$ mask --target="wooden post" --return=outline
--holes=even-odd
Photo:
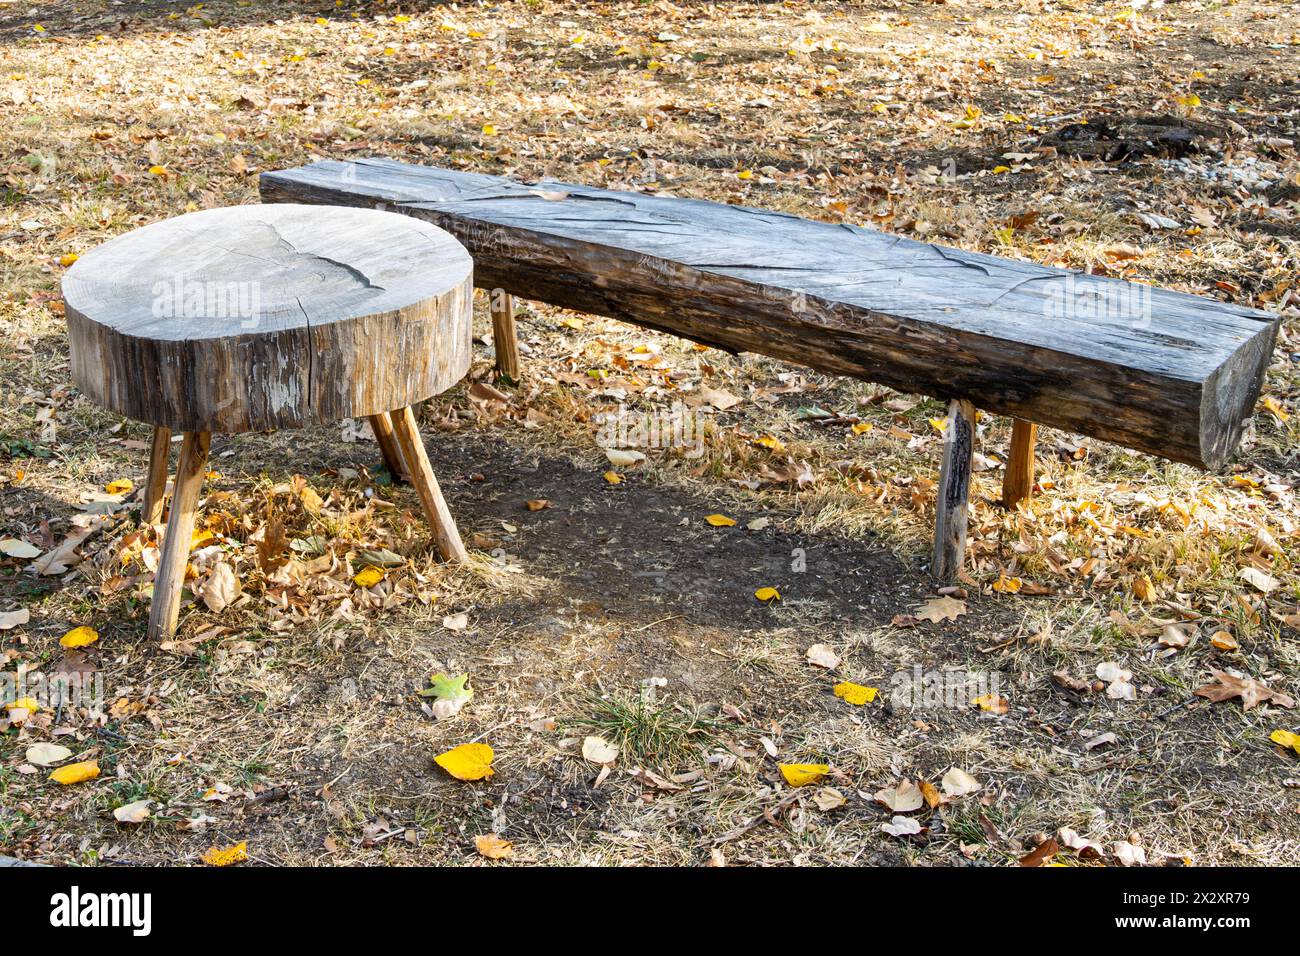
[[[142,519],[145,524],[158,524],[161,520],[167,480],[170,450],[171,430],[165,426],[155,426],[152,441],[149,466],[142,508]]]
[[[520,362],[514,313],[513,297],[504,291],[495,289],[489,291],[489,309],[493,324],[493,340],[496,358],[496,369],[498,374],[506,376],[512,382],[518,382]]]
[[[406,406],[391,413],[394,434],[410,471],[411,481],[419,492],[439,551],[445,560],[463,562],[468,561],[468,556],[433,472],[420,436],[412,407]]]
[[[406,467],[394,435],[392,423],[389,413],[384,412],[369,417],[369,421],[380,448],[383,459],[394,483],[403,483],[409,479],[409,472]]]
[[[1032,493],[1035,469],[1034,456],[1036,440],[1037,425],[1020,419],[1014,419],[1011,444],[1004,477],[1002,498],[1004,506],[1013,509],[1020,501],[1028,499]]]
[[[180,599],[190,548],[196,509],[205,473],[211,434],[204,432],[187,432],[184,436],[179,456],[171,509],[155,580],[148,632],[150,639],[158,640],[170,637],[175,633],[178,619]]]
[[[968,400],[951,400],[944,437],[944,448],[938,492],[934,550],[931,573],[937,581],[946,582],[956,578],[962,567],[966,543],[969,490],[975,439],[975,407]]]

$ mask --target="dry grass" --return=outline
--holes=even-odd
[[[1138,834],[1152,862],[1300,863],[1296,758],[1268,742],[1273,729],[1299,730],[1293,711],[1187,701],[1213,668],[1231,667],[1294,695],[1300,678],[1296,504],[1296,193],[1240,194],[1151,161],[1113,166],[1046,159],[1006,174],[991,170],[1079,113],[1184,110],[1176,98],[1197,91],[1201,116],[1244,126],[1227,166],[1252,157],[1294,178],[1296,17],[1289,4],[1172,4],[1128,18],[1126,4],[974,2],[958,4],[584,5],[544,2],[485,5],[223,3],[0,7],[0,121],[7,134],[0,208],[0,534],[51,546],[64,538],[88,495],[143,470],[147,429],[90,405],[72,387],[57,292],[62,260],[137,225],[195,208],[256,201],[255,173],[323,157],[384,156],[490,172],[662,189],[870,225],[984,251],[1085,268],[1273,308],[1287,319],[1259,410],[1233,470],[1214,476],[1070,435],[1043,432],[1039,494],[1017,514],[995,508],[1010,422],[983,420],[971,544],[970,615],[939,625],[898,621],[928,596],[920,574],[933,514],[937,403],[751,356],[735,358],[608,321],[531,304],[521,315],[527,375],[508,403],[475,403],[459,388],[425,408],[425,435],[477,563],[455,572],[431,560],[414,495],[383,483],[372,442],[340,440],[340,428],[219,438],[203,514],[215,537],[197,580],[219,559],[238,570],[246,598],[218,614],[190,606],[175,645],[159,651],[143,642],[153,533],[120,508],[67,576],[37,577],[23,560],[0,560],[0,611],[26,606],[32,623],[3,633],[4,669],[47,669],[59,661],[58,635],[80,623],[103,635],[86,656],[110,688],[108,714],[46,714],[0,732],[0,851],[49,862],[194,862],[205,848],[245,840],[258,863],[474,862],[473,837],[498,831],[515,843],[515,860],[551,864],[1007,862],[1062,825],[1106,843]],[[656,451],[618,487],[603,483],[596,415],[618,407],[661,412],[703,385],[744,399],[709,420],[701,457]],[[997,672],[1010,711],[908,709],[890,696],[892,676],[917,664]],[[938,781],[950,765],[966,768],[985,788],[923,816],[928,833],[907,841],[883,835],[874,792],[903,778]],[[577,751],[592,721],[664,772],[699,772],[667,787],[630,776],[627,759],[600,785]],[[76,755],[100,761],[100,779],[61,790],[25,767],[24,749],[58,730]],[[250,536],[274,521],[328,567],[278,587]],[[480,737],[497,748],[496,775],[484,784],[456,783],[431,764],[432,754]],[[469,672],[476,696],[454,720],[431,721],[415,694],[435,672]],[[1107,659],[1133,670],[1137,702],[1062,690],[1052,672],[1087,678]],[[788,789],[776,762],[827,762],[844,806],[821,810],[816,788]],[[375,592],[350,583],[377,546],[403,558]],[[609,710],[609,700],[638,702],[649,677],[668,681],[651,714]],[[883,689],[860,711],[830,693],[839,678]],[[1197,641],[1171,655],[1156,643],[1167,623],[1193,623]],[[844,660],[834,678],[803,661],[811,643],[830,643]],[[112,809],[149,798],[154,818],[135,830],[114,824]],[[1138,209],[1200,224],[1199,231],[1146,231]],[[1266,597],[1238,577],[1253,566],[1279,581]],[[784,602],[756,610],[752,590],[780,585]],[[713,510],[742,519],[736,530],[701,526]],[[479,348],[472,378],[490,377],[490,348]],[[969,103],[982,111],[974,129],[953,129]],[[1208,637],[1222,629],[1240,648],[1216,651]],[[553,508],[529,514],[523,498],[553,498]],[[813,406],[842,417],[827,426],[807,416]],[[1119,742],[1090,751],[1083,744],[1109,731]],[[811,483],[779,479],[806,462]],[[442,620],[462,611],[470,626],[451,631]]]

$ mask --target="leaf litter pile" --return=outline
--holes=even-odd
[[[648,3],[217,3],[191,5],[33,3],[0,7],[0,120],[7,132],[0,217],[0,507],[0,853],[47,862],[320,863],[887,863],[1126,866],[1300,862],[1300,583],[1296,513],[1300,180],[1296,148],[1300,19],[1289,4],[1040,2],[698,4]],[[596,317],[520,302],[523,381],[494,381],[484,303],[470,380],[421,409],[428,447],[474,560],[453,570],[435,560],[414,492],[390,481],[364,424],[215,438],[177,638],[157,648],[143,640],[160,530],[140,524],[139,497],[150,432],[87,403],[71,383],[57,282],[78,255],[124,230],[187,210],[256,201],[256,173],[314,160],[368,156],[744,203],[1189,291],[1276,311],[1286,319],[1262,397],[1235,464],[1216,476],[1045,428],[1035,497],[1014,513],[996,507],[1010,422],[980,419],[967,579],[936,593],[923,578],[944,420],[939,403],[753,356],[735,357]],[[104,687],[97,707],[20,690],[63,678]]]

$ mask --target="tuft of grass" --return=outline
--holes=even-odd
[[[665,698],[657,699],[651,692],[632,695],[609,694],[601,696],[591,695],[585,702],[586,715],[569,719],[568,724],[575,730],[600,736],[619,747],[621,757],[629,761],[657,768],[673,769],[697,759],[700,747],[717,741],[717,731],[725,723],[705,717],[682,704]]]

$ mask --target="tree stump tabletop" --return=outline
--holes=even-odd
[[[288,204],[238,206],[195,212],[129,232],[87,253],[68,270],[63,281],[74,380],[88,398],[127,417],[183,432],[234,432],[292,427],[374,415],[415,404],[450,387],[465,375],[471,359],[472,261],[462,245],[440,228],[406,216],[369,209]]]

